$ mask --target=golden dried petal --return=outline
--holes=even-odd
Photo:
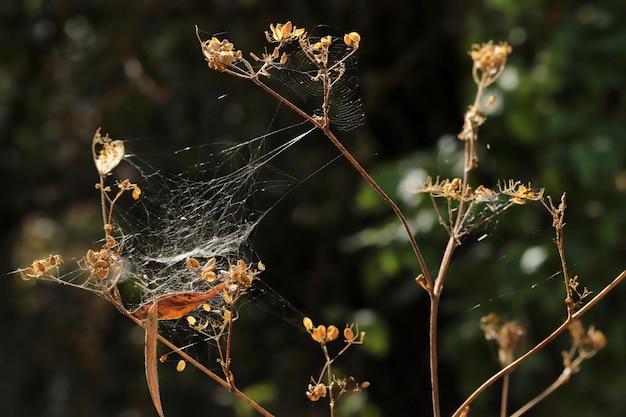
[[[346,341],[352,341],[354,338],[354,334],[353,330],[349,327],[346,327],[344,330],[343,334]]]
[[[212,282],[216,280],[216,275],[215,273],[216,272],[204,270],[201,277],[204,280],[208,282]]]
[[[338,336],[339,335],[339,331],[337,327],[333,325],[330,325],[327,329],[327,336],[326,336],[329,341],[335,340]]]
[[[139,186],[135,185],[133,189],[132,196],[132,197],[134,200],[138,200],[142,192],[141,188]]]
[[[197,259],[193,258],[188,258],[186,261],[186,263],[187,267],[192,268],[198,268],[200,265],[199,261]]]
[[[303,324],[306,330],[310,330],[313,328],[313,324],[312,320],[308,317],[304,317],[303,322]]]
[[[187,321],[190,326],[196,326],[194,325],[198,322],[197,321],[194,316],[187,316]]]
[[[186,361],[183,360],[179,360],[177,364],[176,369],[177,372],[181,372],[185,369],[186,365]]]

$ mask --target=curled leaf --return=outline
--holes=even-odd
[[[157,306],[156,313],[159,320],[169,320],[178,319],[184,316],[206,301],[214,297],[226,287],[227,283],[222,283],[205,292],[186,292],[170,294],[166,294],[156,298],[156,299],[143,304],[129,314],[140,320],[146,319],[150,309],[156,304]]]
[[[124,143],[120,140],[111,140],[107,134],[104,138],[100,135],[100,127],[96,132],[93,139],[92,144],[93,157],[96,168],[99,173],[102,177],[112,171],[119,163],[123,159],[124,153]]]

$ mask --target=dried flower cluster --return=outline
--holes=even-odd
[[[222,72],[226,71],[227,68],[233,66],[242,59],[242,54],[240,50],[234,50],[234,44],[225,39],[224,40],[220,40],[213,36],[209,41],[201,41],[202,45],[202,52],[208,64],[209,68]]]
[[[595,354],[606,346],[607,342],[606,338],[602,332],[598,330],[592,325],[586,331],[580,320],[574,320],[568,327],[569,332],[572,339],[572,346],[571,350],[567,352],[563,352],[564,367],[572,368],[572,373],[578,372],[580,364],[583,360],[593,357]]]
[[[512,47],[505,42],[496,45],[492,41],[480,45],[476,44],[472,45],[470,56],[473,62],[473,74],[475,82],[478,84],[483,77],[488,80],[487,85],[494,81],[505,67],[508,55],[512,52]],[[482,72],[482,77],[479,77],[478,72]]]
[[[31,266],[18,271],[23,280],[27,280],[31,278],[54,278],[54,275],[49,270],[54,269],[57,273],[59,267],[65,263],[59,255],[50,255],[49,257],[42,259],[34,260]]]
[[[327,348],[328,343],[339,338],[339,329],[334,325],[321,325],[315,326],[309,317],[304,317],[303,321],[303,325],[310,334],[312,339],[320,345],[325,356],[326,362],[317,379],[312,378],[305,393],[307,397],[310,401],[317,401],[329,394],[329,405],[331,409],[331,416],[333,413],[335,400],[347,392],[357,391],[369,387],[369,382],[365,382],[359,383],[351,376],[343,378],[337,378],[332,372],[331,368],[334,361],[347,351],[349,347],[355,344],[362,344],[365,337],[365,332],[360,332],[355,325],[347,325],[344,329],[343,333],[345,345],[332,359]]]
[[[524,344],[524,337],[525,331],[523,327],[514,321],[505,321],[493,313],[481,318],[481,327],[484,332],[486,340],[492,340],[497,342],[498,348],[498,359],[501,367],[504,367],[512,363],[515,358],[516,353]]]
[[[270,30],[264,33],[269,44],[278,44],[270,53],[266,52],[260,57],[253,53],[249,53],[254,61],[261,62],[262,66],[255,70],[250,62],[244,58],[241,51],[236,49],[233,43],[225,39],[221,40],[215,37],[205,41],[201,39],[196,26],[196,32],[202,51],[209,68],[241,77],[257,80],[259,75],[267,77],[271,76],[269,71],[274,68],[280,68],[288,62],[288,54],[282,50],[287,45],[296,41],[307,57],[320,69],[339,70],[345,58],[335,63],[329,68],[329,47],[335,40],[331,35],[313,41],[304,29],[298,28],[289,21],[283,24],[270,24]],[[360,35],[354,31],[344,35],[343,42],[353,50],[357,50],[360,42]]]

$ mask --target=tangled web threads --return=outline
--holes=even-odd
[[[216,145],[203,144],[197,147],[185,147],[157,165],[146,155],[127,154],[125,158],[139,174],[142,191],[142,197],[127,207],[119,206],[115,212],[116,228],[121,234],[121,255],[124,260],[124,273],[120,281],[122,289],[129,288],[135,299],[129,309],[158,297],[175,293],[208,291],[217,284],[202,276],[195,267],[191,267],[188,260],[192,259],[200,265],[215,262],[215,272],[227,274],[230,268],[243,259],[247,266],[256,265],[249,242],[252,233],[267,211],[255,206],[254,195],[274,187],[274,180],[260,180],[260,174],[276,157],[310,133],[312,129],[304,131],[301,125],[296,125],[223,149]],[[275,147],[268,146],[268,138],[280,137],[280,144]],[[215,306],[223,302],[219,296],[205,302]],[[172,168],[179,160],[184,168],[175,173]],[[131,143],[130,148],[141,144]]]

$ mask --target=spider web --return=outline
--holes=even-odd
[[[290,55],[287,63],[278,70],[273,70],[268,82],[276,89],[307,109],[313,114],[318,116],[322,116],[323,92],[323,86],[320,80],[314,80],[318,70],[300,48],[298,43],[284,46],[282,50]],[[330,119],[332,124],[342,131],[349,131],[361,126],[365,123],[365,115],[362,108],[362,102],[358,95],[357,54],[355,53],[345,60],[345,72],[332,88],[330,96]],[[309,37],[311,43],[316,43],[322,36],[331,34],[333,40],[329,48],[328,67],[338,62],[353,50],[343,42],[343,32],[324,26],[315,27]],[[319,32],[321,36],[315,36]]]

